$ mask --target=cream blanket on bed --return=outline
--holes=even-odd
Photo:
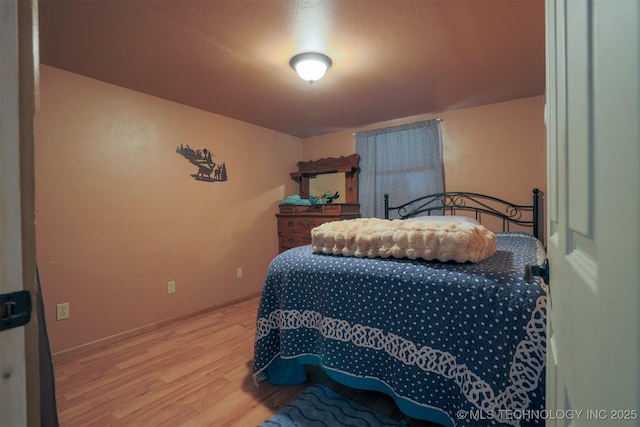
[[[313,251],[329,254],[359,257],[403,258],[463,262],[477,262],[492,256],[496,251],[496,235],[481,225],[458,221],[432,221],[428,222],[397,220],[386,220],[375,218],[359,218],[325,223],[311,230]]]

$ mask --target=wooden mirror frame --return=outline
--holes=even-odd
[[[299,194],[301,198],[305,199],[309,198],[310,178],[320,174],[337,173],[345,173],[345,203],[352,204],[358,204],[358,184],[359,162],[360,158],[359,154],[353,154],[349,156],[344,156],[337,158],[324,158],[317,160],[297,163],[298,168],[298,172],[293,172],[289,175],[299,184]]]

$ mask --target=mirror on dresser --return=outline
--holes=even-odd
[[[332,203],[344,203],[345,201],[346,182],[345,173],[328,173],[309,177],[309,194],[318,196],[327,192],[333,195],[338,192],[339,196],[330,202]]]
[[[279,251],[283,253],[286,249],[311,244],[311,229],[323,223],[333,221],[360,217],[358,195],[359,154],[353,154],[349,156],[334,158],[326,158],[298,163],[298,171],[290,173],[291,177],[298,183],[301,202],[305,202],[313,196],[318,197],[327,192],[333,194],[337,191],[340,197],[330,203],[306,204],[280,204],[277,216],[278,223]]]

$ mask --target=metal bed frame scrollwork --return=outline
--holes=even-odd
[[[539,203],[540,193],[539,189],[533,188],[533,205],[520,205],[511,203],[495,197],[477,193],[465,192],[446,192],[427,195],[395,207],[389,206],[389,194],[384,194],[385,219],[389,219],[391,212],[395,211],[400,219],[415,217],[421,214],[432,215],[432,211],[440,212],[455,215],[457,211],[467,211],[474,212],[476,220],[480,221],[482,213],[500,218],[502,222],[502,231],[508,231],[511,223],[527,227],[532,227],[534,236],[538,239],[540,230]]]

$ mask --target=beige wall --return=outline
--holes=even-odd
[[[90,79],[47,66],[41,66],[40,108],[35,123],[37,256],[46,306],[46,316],[53,352],[57,353],[123,332],[259,293],[267,267],[278,250],[275,217],[278,201],[298,190],[289,175],[303,155],[300,139]],[[196,148],[209,148],[215,155],[214,161],[227,164],[229,181],[211,183],[195,181],[191,176],[197,169],[175,150],[180,143]],[[55,321],[56,303],[70,302],[70,319]],[[167,295],[167,283],[175,279],[177,293]],[[236,278],[236,267],[243,267],[244,278]]]
[[[445,184],[447,191],[463,191],[485,193],[521,204],[531,204],[531,191],[535,186],[543,191],[546,187],[546,151],[545,128],[543,116],[544,97],[534,97],[432,115],[425,115],[387,122],[373,124],[363,127],[303,140],[303,160],[310,160],[326,157],[346,156],[355,152],[355,132],[442,117],[444,154]]]

